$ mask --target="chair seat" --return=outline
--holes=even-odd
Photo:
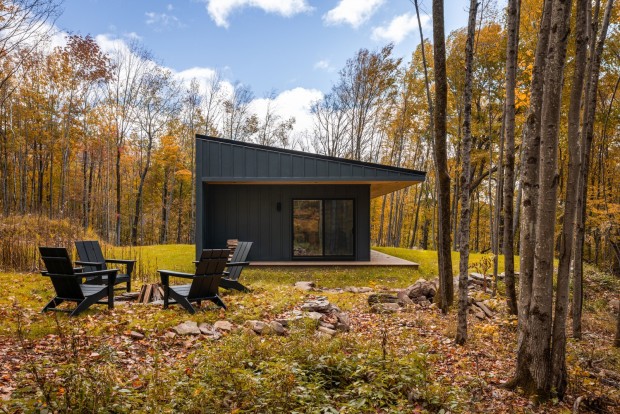
[[[130,280],[130,276],[126,274],[117,274],[116,280],[115,281],[115,285],[117,284],[124,283],[128,282]],[[101,276],[102,283],[107,284],[108,276]],[[87,279],[86,284],[95,284],[90,281],[94,279]]]
[[[191,284],[186,284],[184,285],[178,285],[170,286],[169,288],[179,295],[187,296],[189,293],[191,286]]]
[[[81,283],[80,288],[84,296],[87,297],[95,295],[104,290],[107,290],[107,286],[103,285],[94,285],[82,284]]]

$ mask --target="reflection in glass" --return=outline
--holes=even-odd
[[[353,235],[354,221],[353,200],[324,200],[325,233],[324,241],[325,247],[324,256],[352,256],[354,253],[353,247],[354,247]]]
[[[323,239],[322,234],[322,200],[295,200],[293,207],[293,232],[294,236],[293,249],[293,256],[297,257],[310,256],[322,256],[323,252],[323,248],[322,243]]]
[[[293,257],[349,257],[354,256],[354,200],[294,200],[293,205]]]

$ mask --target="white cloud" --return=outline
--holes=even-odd
[[[293,116],[296,120],[293,131],[293,135],[300,134],[306,130],[311,131],[313,123],[313,117],[311,113],[311,107],[314,102],[323,98],[323,93],[315,89],[307,89],[300,87],[284,91],[279,94],[273,99],[267,98],[261,98],[253,100],[251,106],[253,111],[260,118],[264,116],[268,104],[271,103],[271,108],[285,120]]]
[[[127,44],[123,39],[117,38],[112,35],[108,34],[100,34],[95,36],[95,40],[101,49],[105,53],[113,53],[116,51],[121,51],[125,53],[129,53],[130,49]]]
[[[371,17],[375,12],[386,0],[340,0],[340,3],[334,8],[328,11],[323,17],[324,22],[329,25],[348,24],[355,28],[357,28]]]
[[[217,26],[225,27],[229,27],[228,17],[236,9],[241,9],[247,7],[252,7],[261,9],[265,12],[279,14],[285,17],[290,17],[296,14],[309,11],[312,9],[306,2],[306,0],[204,0],[207,4],[207,9],[209,14]]]
[[[418,28],[417,17],[413,14],[407,13],[394,18],[385,26],[381,26],[373,28],[372,35],[373,40],[380,41],[388,41],[397,44],[404,40],[411,32]],[[420,19],[423,27],[431,20],[428,15],[422,15]]]
[[[145,12],[146,20],[146,24],[155,26],[157,30],[158,29],[173,27],[182,27],[186,26],[175,16],[170,14],[165,13],[149,12]]]
[[[334,69],[331,65],[329,60],[327,59],[323,59],[316,62],[313,67],[318,70],[322,70],[330,72],[334,70]]]
[[[123,36],[128,39],[135,41],[140,41],[142,40],[142,36],[139,35],[135,32],[128,32],[123,34]]]

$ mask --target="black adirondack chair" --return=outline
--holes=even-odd
[[[193,315],[197,310],[192,306],[193,301],[199,304],[204,300],[209,300],[226,310],[226,306],[219,296],[218,290],[229,253],[229,249],[212,249],[203,251],[197,265],[195,274],[184,273],[167,270],[158,270],[164,290],[164,309],[168,308],[169,304],[173,304],[177,303],[181,305]],[[169,280],[170,276],[191,279],[191,284],[179,285],[170,285]]]
[[[76,241],[75,244],[80,260],[85,272],[90,272],[100,270],[107,270],[107,263],[125,265],[126,269],[126,273],[119,273],[116,278],[115,284],[119,284],[126,283],[126,290],[128,293],[131,289],[131,275],[134,268],[135,260],[116,259],[105,259],[99,243],[98,241]],[[85,282],[88,284],[97,284],[106,283],[106,278],[105,276],[99,281],[95,279],[90,279]]]
[[[227,264],[227,268],[221,281],[220,286],[227,289],[234,289],[246,292],[250,290],[238,281],[244,267],[250,265],[246,260],[253,243],[254,242],[243,242],[239,241],[231,259]]]
[[[89,272],[76,273],[66,248],[52,247],[38,247],[47,271],[41,272],[43,276],[49,277],[55,289],[56,295],[41,311],[55,310],[69,312],[69,316],[75,316],[96,303],[107,304],[109,309],[114,308],[114,283],[118,269],[101,270]],[[58,305],[65,301],[76,302],[77,306],[73,309],[57,309]],[[83,284],[81,279],[97,280],[98,284]],[[107,301],[100,301],[107,296]],[[104,277],[106,281],[102,282]]]

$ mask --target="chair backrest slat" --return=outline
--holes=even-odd
[[[54,275],[74,275],[73,265],[66,249],[58,247],[39,247],[40,253],[48,273]],[[83,299],[84,297],[78,278],[67,277],[49,276],[55,289],[58,297],[67,298]]]
[[[231,262],[245,262],[252,246],[253,242],[239,242],[231,260]],[[242,266],[230,266],[227,278],[233,280],[238,280],[243,268]]]
[[[229,253],[229,249],[205,249],[202,253],[199,262],[196,267],[196,275],[192,282],[188,296],[189,299],[195,298],[206,297],[217,295],[221,277],[225,268]]]
[[[76,241],[75,244],[78,254],[81,261],[103,263],[102,267],[92,266],[84,266],[84,271],[88,272],[92,271],[101,270],[106,270],[107,268],[105,263],[105,259],[98,241]]]

